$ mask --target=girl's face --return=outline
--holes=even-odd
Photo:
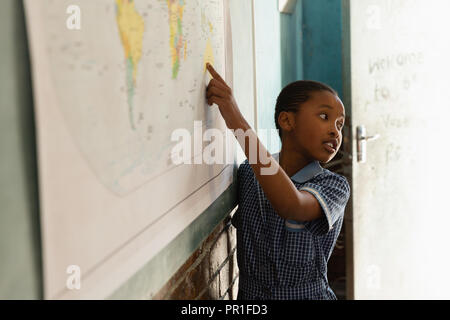
[[[295,127],[291,133],[296,145],[299,146],[299,151],[309,158],[317,160],[322,163],[326,163],[333,159],[340,147],[342,142],[342,131],[345,119],[345,110],[342,101],[336,96],[330,92],[326,91],[316,91],[311,93],[307,102],[303,103],[299,109],[295,114]],[[327,142],[333,143],[333,147],[328,146]]]

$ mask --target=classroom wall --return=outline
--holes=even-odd
[[[280,150],[280,143],[279,138],[275,135],[276,141],[272,140],[268,130],[275,128],[274,117],[274,108],[277,97],[282,87],[282,76],[281,72],[282,66],[282,61],[280,45],[281,41],[280,28],[281,16],[278,9],[278,1],[266,0],[254,1],[255,33],[255,66],[256,104],[257,105],[256,116],[257,121],[255,129],[258,130],[258,136],[261,141],[272,154]]]
[[[342,13],[342,6],[341,1],[331,0],[303,0],[303,23],[302,27],[303,41],[302,55],[303,59],[303,75],[304,79],[315,80],[323,82],[329,85],[337,91],[341,97],[343,95],[342,82]]]
[[[303,20],[303,11],[304,1],[298,0],[294,12],[290,14],[280,14],[280,39],[281,61],[281,87],[283,87],[294,81],[303,79],[303,34],[302,30]]]
[[[0,160],[0,299],[38,299],[43,297],[39,222],[36,153],[34,120],[28,50],[22,1],[12,0],[3,0],[0,12]]]

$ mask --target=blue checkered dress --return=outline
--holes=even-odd
[[[237,230],[237,256],[239,271],[239,287],[238,300],[303,299],[337,299],[328,284],[327,275],[327,263],[331,254],[342,226],[345,207],[350,195],[350,188],[346,178],[321,167],[318,161],[311,162],[290,178],[299,190],[304,190],[314,195],[323,209],[324,215],[320,218],[313,221],[299,222],[283,219],[275,212],[255,176],[252,168],[246,159],[238,168],[238,196],[239,206],[232,219],[232,224]],[[279,152],[272,156],[278,161]]]

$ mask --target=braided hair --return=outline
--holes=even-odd
[[[307,80],[300,80],[291,83],[284,87],[278,96],[276,103],[274,119],[275,119],[275,124],[281,140],[282,136],[282,130],[278,122],[278,117],[282,111],[288,111],[297,112],[301,104],[305,102],[309,99],[312,92],[319,91],[328,91],[337,96],[338,96],[337,92],[329,86],[323,83],[317,81]]]

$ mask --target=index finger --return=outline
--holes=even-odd
[[[212,66],[211,64],[207,63],[207,69],[210,73],[213,78],[218,80],[224,83],[225,85],[226,83],[222,78],[215,70]]]

